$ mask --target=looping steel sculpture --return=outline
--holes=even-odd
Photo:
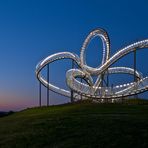
[[[116,53],[110,57],[110,44],[108,35],[106,31],[102,29],[95,29],[88,35],[83,44],[81,50],[80,57],[77,55],[73,53],[67,52],[62,52],[51,55],[46,58],[39,63],[36,68],[36,75],[38,79],[44,86],[49,88],[51,90],[62,95],[69,97],[71,96],[71,91],[59,88],[50,83],[48,83],[46,79],[40,74],[41,71],[46,65],[51,63],[57,60],[66,59],[72,59],[77,64],[79,68],[77,69],[71,69],[67,71],[66,76],[66,82],[70,89],[74,91],[73,97],[75,101],[81,99],[86,99],[90,98],[94,100],[98,100],[100,99],[102,100],[106,98],[109,99],[116,99],[127,96],[138,94],[148,90],[148,77],[143,78],[142,74],[139,72],[134,70],[134,69],[127,67],[111,67],[111,65],[118,61],[121,58],[137,49],[147,48],[148,46],[148,39],[136,42],[125,47],[121,49]],[[91,40],[95,38],[96,37],[100,37],[102,41],[103,45],[103,56],[101,64],[97,67],[95,68],[91,67],[86,64],[85,53],[86,55],[86,49]],[[136,76],[137,80],[136,82],[133,82],[115,86],[114,87],[102,86],[102,81],[103,81],[102,77],[107,75],[114,74],[118,74],[122,73]],[[77,80],[77,78],[81,78],[85,80],[86,82],[87,83],[83,83]],[[97,76],[97,78],[96,82],[93,82],[93,76]]]

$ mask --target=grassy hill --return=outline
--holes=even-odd
[[[27,148],[31,147],[36,148],[86,148],[95,148],[93,147],[102,148],[113,148],[117,147],[119,148],[136,147],[141,148],[148,147],[148,105],[138,105],[116,104],[106,104],[78,103],[76,104],[70,104],[57,106],[27,109],[23,111],[15,113],[11,115],[4,117],[0,118],[0,148]]]
[[[13,111],[6,112],[0,111],[0,117],[8,116],[9,115],[13,113]]]

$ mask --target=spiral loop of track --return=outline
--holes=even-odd
[[[95,29],[88,35],[83,44],[81,50],[80,57],[77,55],[73,53],[67,52],[62,52],[51,55],[46,58],[39,63],[36,68],[36,75],[38,79],[44,86],[49,88],[50,90],[62,95],[69,97],[71,96],[71,92],[70,90],[66,90],[53,85],[53,84],[47,82],[46,78],[44,78],[41,74],[42,69],[48,64],[49,64],[57,60],[66,59],[72,59],[77,64],[79,68],[77,69],[71,69],[67,71],[66,76],[66,81],[69,88],[75,92],[74,95],[75,100],[83,99],[81,98],[87,99],[85,98],[100,99],[105,98],[109,99],[116,98],[116,99],[127,96],[138,94],[144,92],[148,90],[148,77],[143,77],[141,73],[131,68],[127,67],[110,67],[121,58],[132,52],[136,49],[148,48],[148,39],[136,42],[125,47],[121,49],[116,53],[110,57],[110,44],[108,35],[106,31],[102,29]],[[91,67],[86,64],[85,53],[86,55],[86,49],[91,40],[96,37],[100,37],[102,41],[103,45],[103,56],[101,64],[96,68]],[[114,74],[116,73],[120,74],[121,73],[132,75],[136,75],[137,81],[135,82],[128,83],[111,87],[102,87],[101,84],[102,80],[101,75],[112,74]],[[87,84],[81,82],[76,79],[77,77],[84,79],[87,83]],[[97,78],[96,82],[93,82],[93,78],[94,74]],[[83,97],[80,96],[82,95]]]

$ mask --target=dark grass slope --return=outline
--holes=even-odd
[[[13,147],[22,148],[42,148],[46,147],[50,148],[95,148],[93,147],[102,148],[125,148],[129,147],[148,148],[148,105],[138,105],[116,104],[103,104],[79,103],[77,104],[73,104],[57,106],[37,108],[27,109],[23,111],[16,113],[6,117],[0,118],[0,148],[9,148]]]
[[[2,117],[6,115],[6,112],[4,112],[0,111],[0,117]]]
[[[0,117],[8,116],[9,115],[15,113],[12,111],[6,112],[0,111]]]

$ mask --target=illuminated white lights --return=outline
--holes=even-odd
[[[77,55],[73,53],[67,52],[62,52],[51,55],[46,58],[40,62],[39,63],[36,67],[36,75],[38,79],[44,86],[49,88],[51,90],[62,95],[69,97],[71,96],[71,91],[69,90],[62,89],[52,84],[47,82],[46,78],[44,78],[41,74],[42,69],[48,64],[49,64],[57,60],[66,59],[72,59],[77,64],[79,68],[77,69],[71,69],[67,71],[66,76],[66,82],[70,89],[74,91],[73,96],[75,100],[76,101],[80,99],[85,99],[83,100],[90,98],[97,101],[100,98],[102,103],[103,102],[105,98],[110,99],[113,101],[121,97],[137,94],[148,90],[148,77],[143,78],[142,74],[138,71],[134,71],[134,69],[127,67],[111,67],[111,65],[129,53],[134,51],[136,49],[147,48],[148,46],[148,39],[136,42],[120,50],[112,56],[110,58],[110,44],[108,35],[106,31],[102,29],[95,29],[88,35],[83,44],[81,50],[80,57]],[[86,55],[86,49],[91,40],[95,38],[96,37],[100,37],[102,41],[103,45],[103,56],[102,60],[101,65],[96,68],[91,67],[86,64],[85,53]],[[137,82],[128,83],[110,87],[104,86],[103,88],[102,83],[103,79],[102,76],[110,75],[111,74],[116,74],[114,73],[118,74],[122,73],[132,75],[136,75],[137,79],[138,78]],[[87,84],[80,82],[75,78],[79,78],[78,77],[85,80]],[[96,82],[93,82],[93,78],[94,74],[97,78]]]

